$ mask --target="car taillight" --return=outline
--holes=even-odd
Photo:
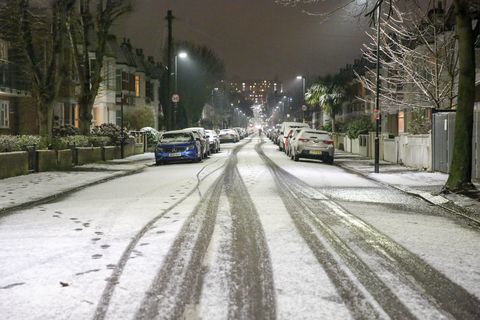
[[[310,139],[302,138],[297,139],[302,142],[308,142],[309,140]]]
[[[323,143],[329,145],[333,145],[334,143],[334,141],[330,140],[323,140]]]

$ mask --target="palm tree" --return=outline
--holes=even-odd
[[[328,81],[328,80],[313,84],[307,91],[305,95],[305,99],[308,104],[313,106],[318,104],[324,111],[330,115],[332,128],[332,132],[335,132],[335,115],[338,111],[342,104],[345,99],[346,94],[344,89],[340,86],[332,81]]]

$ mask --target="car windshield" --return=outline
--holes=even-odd
[[[166,133],[162,136],[161,141],[161,142],[165,143],[184,142],[188,142],[193,140],[192,135],[189,133]]]

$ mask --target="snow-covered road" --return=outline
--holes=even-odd
[[[176,164],[149,168],[142,172],[87,188],[58,201],[15,212],[0,219],[0,313],[4,319],[355,319],[385,318],[402,319],[480,319],[480,231],[419,199],[332,166],[314,161],[292,162],[269,141],[254,137],[237,144],[224,144],[222,152],[198,164]]]

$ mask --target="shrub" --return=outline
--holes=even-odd
[[[90,145],[94,147],[101,147],[106,146],[111,144],[111,140],[110,137],[104,136],[88,136],[88,140]]]
[[[7,152],[20,151],[25,150],[25,145],[36,145],[36,149],[42,149],[46,147],[45,143],[40,136],[26,135],[12,136],[14,135],[0,135],[0,152]]]
[[[117,145],[120,144],[121,134],[121,129],[118,125],[109,123],[104,123],[106,124],[101,124],[100,126],[96,126],[91,130],[92,135],[97,136],[106,137],[110,138],[110,140],[109,144],[113,145]]]
[[[412,134],[426,134],[430,132],[432,123],[427,115],[426,110],[425,108],[414,108],[411,112],[412,118],[411,116],[411,121],[408,122],[408,132]]]
[[[151,108],[146,107],[142,107],[133,109],[127,111],[124,116],[124,120],[128,127],[128,128],[138,130],[144,127],[154,127],[154,114]]]
[[[74,147],[87,147],[91,145],[89,141],[89,136],[76,135],[74,136],[59,137],[53,138],[52,145],[53,149],[61,150],[62,149],[68,149]]]
[[[372,130],[373,127],[370,119],[368,116],[364,116],[366,117],[357,118],[349,122],[346,126],[346,132],[347,136],[351,139],[357,139],[360,134],[364,134],[367,133]]]
[[[72,125],[66,125],[54,128],[53,129],[53,136],[56,137],[63,137],[70,136],[79,135],[79,129],[75,127]]]

